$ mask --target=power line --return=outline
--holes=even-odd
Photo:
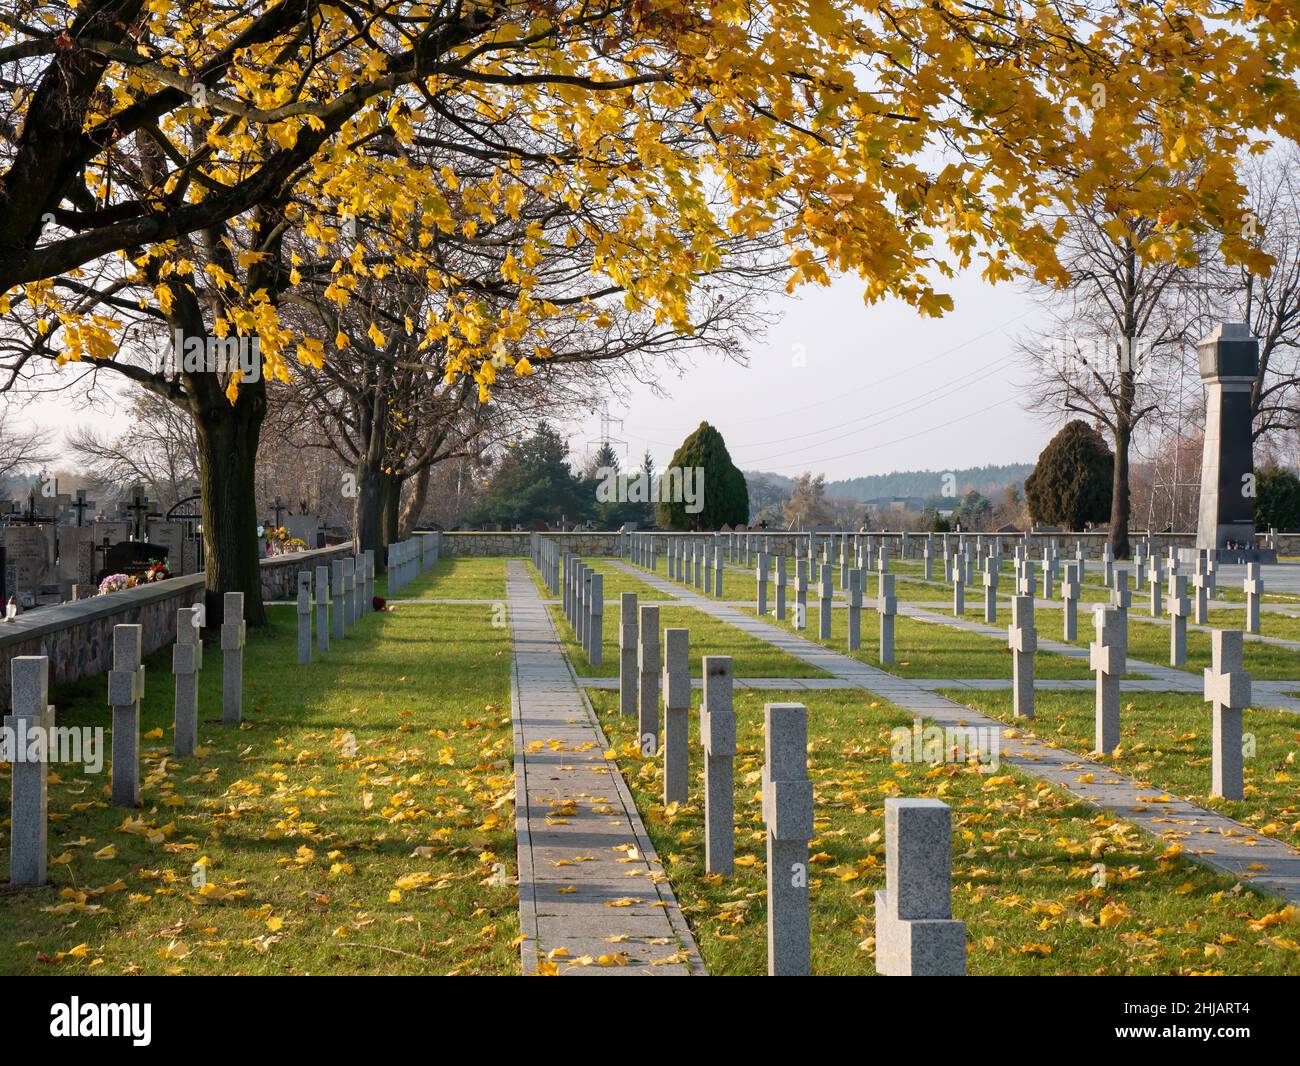
[[[875,443],[871,447],[880,448],[886,447],[922,436],[940,429],[945,429],[952,425],[963,422],[1015,401],[1016,397],[1009,397],[1001,401],[987,405],[960,417],[949,419],[942,423],[889,441]],[[864,449],[855,450],[837,455],[813,460],[818,463],[825,463],[861,454]],[[807,468],[808,462],[799,462],[777,465],[776,470],[801,467]]]
[[[843,426],[870,419],[874,420],[871,424],[859,427],[847,433],[803,447],[794,449],[797,453],[847,438],[866,429],[872,429],[901,417],[915,412],[916,406],[943,399],[965,388],[967,380],[975,376],[994,370],[1016,358],[1013,353],[996,358],[990,363],[977,367],[966,374],[895,404],[886,406],[878,411],[826,429],[785,438],[775,438],[764,443],[775,444],[818,435]],[[788,454],[789,448],[781,452],[746,461],[751,464],[762,462]],[[883,418],[878,416],[901,407],[906,409]]]

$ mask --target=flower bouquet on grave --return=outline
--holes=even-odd
[[[147,583],[165,580],[171,576],[168,564],[164,561],[156,560],[152,560],[146,570],[143,577],[143,581]]]
[[[132,579],[126,574],[119,573],[106,576],[101,582],[98,590],[98,594],[106,594],[126,589],[132,587]]]

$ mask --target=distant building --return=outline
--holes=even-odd
[[[922,497],[910,496],[891,496],[871,499],[863,501],[865,507],[881,512],[901,513],[920,513],[924,507],[924,501]]]

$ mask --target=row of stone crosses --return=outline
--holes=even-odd
[[[964,973],[964,929],[951,919],[947,870],[949,831],[943,831],[943,856],[931,851],[936,806],[943,809],[943,826],[949,825],[947,808],[934,800],[893,801],[894,840],[887,835],[887,888],[878,898],[877,965],[881,973]],[[687,802],[689,779],[687,732],[690,697],[688,629],[663,629],[663,743],[660,747],[658,673],[661,654],[657,606],[638,606],[634,592],[620,598],[620,711],[637,717],[642,755],[663,757],[664,803]],[[734,716],[723,712],[715,729],[710,710],[724,706],[730,711],[731,658],[707,656],[703,663],[705,693],[701,709],[701,742],[705,752],[706,869],[730,874],[732,830],[731,760],[735,753]],[[1213,711],[1212,795],[1235,799],[1243,797],[1242,712],[1250,701],[1250,676],[1242,668],[1242,633],[1214,630],[1211,669],[1205,672],[1205,697]],[[775,830],[779,789],[768,788],[773,752],[772,723],[792,708],[807,721],[803,705],[771,704],[765,710],[768,763],[764,769],[764,815],[769,827],[769,972],[807,973],[807,896],[777,875],[790,857]],[[1116,567],[1107,544],[1102,555],[1102,574],[1112,601],[1095,609],[1097,640],[1089,646],[1090,666],[1096,673],[1096,750],[1109,754],[1119,743],[1120,686],[1127,658],[1128,570]],[[534,562],[553,594],[560,596],[565,614],[592,666],[602,661],[603,576],[572,554],[548,544],[534,545]],[[877,547],[862,541],[855,568],[842,550],[840,584],[848,593],[848,649],[859,648],[860,616],[867,566],[876,564],[881,663],[893,662],[893,627],[896,605],[887,542]],[[1038,637],[1033,623],[1034,561],[1017,545],[1009,645],[1013,653],[1013,700],[1016,717],[1033,718],[1033,663]],[[669,578],[722,598],[723,545],[670,538],[665,544]],[[940,887],[918,911],[895,893],[895,855],[910,853],[898,836],[899,819],[916,819],[916,836],[929,842],[912,859],[925,884]],[[1179,555],[1170,550],[1171,659],[1176,666],[1186,662],[1186,576],[1179,574]],[[785,558],[760,551],[756,561],[756,614],[767,615],[767,577],[775,564],[775,617],[785,620]],[[954,588],[954,615],[964,615],[963,587],[975,564],[969,545],[955,545],[943,567]],[[1081,545],[1074,563],[1064,565],[1065,637],[1074,640],[1078,591],[1086,565]],[[1205,597],[1214,593],[1217,568],[1211,552],[1194,561],[1198,625],[1206,621]],[[1153,616],[1161,616],[1162,561],[1141,547],[1133,563],[1139,576],[1147,563]],[[996,543],[983,558],[986,622],[996,622],[999,556]],[[833,573],[826,544],[820,570],[820,637],[830,639]],[[806,612],[807,575],[816,560],[797,559],[794,625],[802,629]],[[658,539],[633,537],[627,551],[635,564],[655,570]],[[1263,590],[1257,564],[1249,564],[1245,584],[1249,617],[1258,630],[1258,602]],[[1054,542],[1044,548],[1043,595],[1049,598],[1062,562]],[[811,834],[811,791],[803,847]],[[710,700],[710,677],[718,695]]]
[[[886,975],[965,975],[966,926],[951,915],[951,811],[937,799],[889,799],[885,801],[886,889],[876,895],[876,968]],[[807,710],[803,704],[771,702],[764,707],[765,762],[762,773],[762,809],[767,831],[768,973],[777,976],[802,976],[811,973],[808,849],[813,833],[813,790],[807,767]],[[637,719],[640,750],[645,758],[662,758],[663,803],[689,803],[691,781],[688,736],[690,702],[689,631],[685,628],[663,628],[661,646],[658,605],[639,605],[636,593],[626,592],[620,596],[620,713]],[[732,656],[704,656],[700,732],[704,758],[705,871],[727,878],[734,873],[734,762],[736,747]],[[603,575],[552,543],[533,543],[533,562],[551,593],[561,599],[563,611],[593,666],[600,663]]]
[[[341,641],[363,616],[375,609],[373,551],[369,550],[316,567],[314,599],[311,570],[298,573],[298,663],[312,661],[312,608],[316,610],[316,648],[323,653],[330,649],[331,635]],[[118,624],[113,628],[113,665],[106,676],[112,727],[111,804],[131,808],[141,804],[140,718],[145,686],[142,624]],[[11,884],[43,885],[47,878],[48,834],[47,761],[14,761],[11,785]],[[172,663],[175,690],[173,752],[178,759],[192,756],[198,741],[198,693],[203,654],[204,603],[178,609]],[[48,737],[55,726],[55,709],[48,701],[48,656],[20,656],[11,661],[12,712],[3,722],[19,736],[33,736],[39,728]],[[220,638],[223,664],[222,726],[239,727],[243,712],[243,651],[246,641],[243,592],[225,593]],[[389,592],[397,591],[438,561],[439,539],[423,536],[389,545]]]

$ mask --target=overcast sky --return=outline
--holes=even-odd
[[[896,303],[864,306],[860,281],[842,278],[828,288],[807,287],[774,305],[782,318],[751,351],[748,369],[720,359],[701,359],[683,378],[661,381],[669,396],[659,398],[650,387],[634,387],[628,402],[610,405],[611,438],[622,438],[633,467],[648,447],[662,468],[683,439],[705,419],[721,430],[736,465],[793,476],[808,469],[831,480],[910,469],[942,469],[1032,461],[1056,429],[1020,408],[1021,388],[1027,372],[1014,356],[1014,338],[1032,329],[1039,310],[1018,286],[989,286],[970,276],[950,285],[956,309],[942,319],[921,318],[915,310]],[[569,428],[571,448],[580,459],[595,449],[601,421],[594,417]]]

